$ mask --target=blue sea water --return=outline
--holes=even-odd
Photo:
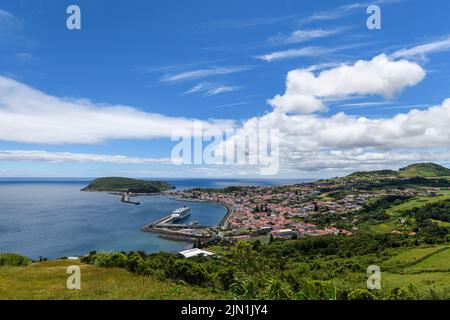
[[[138,197],[142,205],[137,206],[121,203],[119,195],[91,192],[83,192],[79,190],[88,184],[90,180],[40,179],[0,179],[0,252],[14,252],[35,259],[39,257],[56,258],[66,256],[79,256],[94,250],[131,251],[140,250],[150,252],[166,251],[173,252],[192,247],[190,243],[162,239],[157,234],[140,231],[140,227],[168,214],[175,209],[186,205],[190,207],[192,214],[182,222],[198,220],[203,225],[217,225],[226,213],[226,208],[216,204],[176,201],[160,195]],[[226,179],[169,179],[166,180],[178,189],[187,189],[195,187],[221,188],[233,185],[267,185],[290,184],[302,181],[284,180],[248,180]]]

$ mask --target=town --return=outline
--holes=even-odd
[[[290,186],[279,186],[275,187],[265,186],[239,187],[229,187],[223,190],[205,189],[195,189],[172,192],[171,196],[178,199],[219,203],[228,208],[228,213],[219,226],[220,230],[219,235],[235,240],[240,240],[265,236],[289,239],[295,239],[306,236],[343,235],[351,235],[358,230],[358,216],[351,214],[357,212],[371,201],[389,196],[410,198],[416,196],[428,196],[436,192],[436,188],[389,187],[381,188],[376,187],[377,180],[373,181],[346,178],[298,184]]]

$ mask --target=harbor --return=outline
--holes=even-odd
[[[186,207],[176,209],[170,214],[142,227],[140,231],[148,232],[159,233],[161,238],[173,240],[197,242],[198,241],[204,242],[209,241],[217,237],[217,226],[200,225],[199,221],[194,221],[186,224],[174,223],[174,222],[182,220],[186,218],[190,215],[190,208]]]

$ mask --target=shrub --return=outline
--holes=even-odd
[[[294,293],[291,287],[285,282],[278,279],[270,279],[266,288],[265,294],[265,298],[267,299],[274,300],[289,300],[294,298]]]
[[[132,272],[136,272],[141,269],[142,269],[143,264],[145,264],[145,262],[141,255],[139,253],[135,252],[128,257],[125,268]]]
[[[168,277],[174,280],[183,280],[190,284],[201,285],[205,284],[208,279],[208,273],[205,267],[203,265],[187,260],[181,259],[176,261],[167,269]]]
[[[25,266],[30,265],[32,261],[28,258],[27,257],[11,253],[1,253],[0,256],[0,266]]]
[[[390,293],[387,298],[389,300],[409,300],[413,299],[413,294],[412,296],[411,292],[404,288],[395,288],[391,290]]]
[[[356,289],[350,292],[349,291],[348,297],[347,295],[348,300],[375,300],[375,295],[368,290],[366,289]]]

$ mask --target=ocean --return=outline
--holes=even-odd
[[[81,192],[80,189],[88,185],[91,180],[77,179],[0,179],[0,252],[9,252],[21,254],[34,259],[44,257],[52,259],[62,257],[83,255],[92,251],[135,251],[156,252],[161,251],[174,252],[193,247],[191,243],[163,239],[157,234],[140,231],[140,227],[168,214],[175,209],[185,205],[191,208],[191,215],[182,222],[198,221],[205,225],[217,225],[226,213],[226,208],[217,204],[176,201],[160,195],[138,197],[142,205],[136,206],[120,202],[120,196],[105,193]],[[180,190],[197,187],[212,188],[221,188],[233,185],[277,185],[298,183],[302,180],[280,180],[198,179],[164,179]]]

